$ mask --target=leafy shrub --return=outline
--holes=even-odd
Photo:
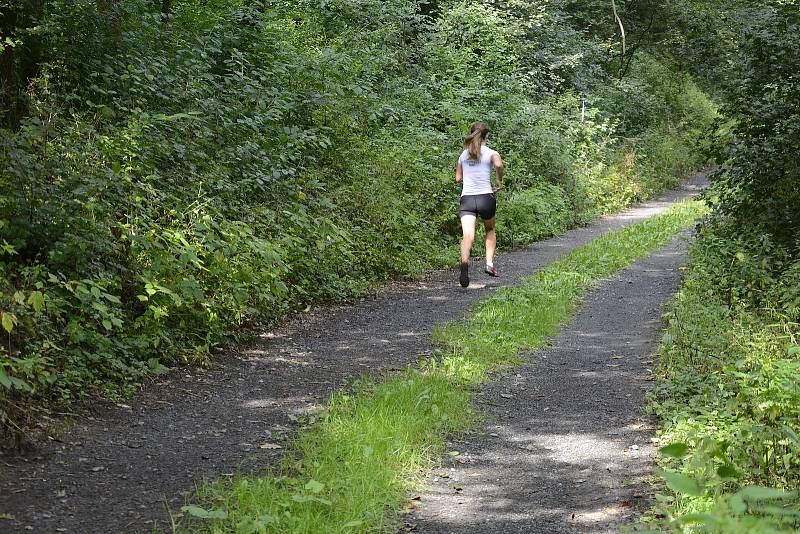
[[[502,216],[498,218],[497,227],[498,240],[500,245],[507,246],[534,241],[561,233],[574,224],[573,215],[570,211],[569,200],[561,189],[556,186],[548,184],[544,184],[538,187],[532,187],[511,195],[506,201],[502,195],[498,209]]]
[[[720,532],[755,531],[794,531],[798,526],[800,475],[800,398],[796,378],[800,368],[800,348],[797,343],[800,320],[791,290],[769,271],[777,264],[786,267],[786,251],[767,240],[758,241],[747,235],[735,239],[723,238],[707,229],[692,250],[692,262],[684,285],[669,316],[669,326],[661,346],[660,379],[651,408],[663,422],[662,442],[683,444],[685,451],[665,463],[675,471],[664,474],[673,495],[663,496],[655,510],[672,521],[675,528],[699,523]],[[786,269],[795,272],[800,263],[795,262]]]
[[[14,50],[16,94],[0,91],[0,98],[24,113],[3,116],[0,143],[0,311],[9,342],[0,347],[0,411],[8,429],[42,419],[30,409],[73,402],[86,395],[114,398],[129,394],[140,381],[175,364],[207,361],[211,351],[244,326],[273,322],[311,301],[337,301],[367,292],[384,278],[452,264],[456,260],[458,191],[452,172],[465,129],[477,118],[491,123],[493,143],[507,159],[509,198],[501,208],[501,241],[507,243],[548,235],[666,187],[695,164],[687,148],[692,136],[676,134],[678,90],[654,96],[665,112],[642,114],[636,125],[647,150],[638,158],[640,141],[621,139],[618,88],[609,82],[600,40],[568,26],[561,4],[539,10],[526,3],[424,2],[358,0],[254,2],[171,2],[166,14],[148,0],[117,2],[47,0],[35,16],[26,12],[11,34],[27,43]],[[579,92],[590,86],[599,94],[581,123]],[[665,133],[675,150],[657,150],[655,131]],[[666,172],[641,178],[649,164]],[[587,66],[574,55],[581,50],[594,62]],[[670,69],[652,58],[648,64],[664,73]],[[703,129],[701,121],[684,124],[685,129]]]

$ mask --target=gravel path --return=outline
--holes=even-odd
[[[418,510],[407,522],[403,530],[424,533],[612,533],[649,505],[648,487],[642,479],[651,474],[654,448],[649,441],[654,432],[642,411],[650,379],[651,355],[658,345],[661,309],[681,284],[679,268],[685,260],[686,239],[678,238],[670,245],[605,282],[586,299],[575,318],[549,348],[530,354],[527,363],[481,391],[479,405],[488,416],[488,424],[448,446],[459,453],[429,477],[430,491],[420,497]]]
[[[10,514],[11,519],[0,519],[0,532],[147,532],[167,525],[168,509],[176,509],[202,480],[244,470],[258,469],[275,462],[282,450],[259,447],[266,443],[276,444],[296,430],[296,417],[313,409],[333,391],[360,375],[403,366],[430,352],[430,331],[436,323],[461,318],[471,305],[502,285],[510,285],[559,256],[608,231],[638,222],[667,208],[675,200],[694,195],[706,180],[701,174],[680,189],[612,217],[498,257],[502,279],[477,276],[468,290],[459,289],[454,271],[437,271],[419,282],[394,284],[376,296],[348,306],[322,308],[297,316],[285,326],[262,335],[252,346],[221,355],[216,370],[186,369],[173,372],[162,382],[150,385],[128,405],[99,406],[90,418],[85,418],[33,456],[0,456],[0,514]]]

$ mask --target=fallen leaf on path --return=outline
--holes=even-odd
[[[259,446],[260,449],[280,449],[284,448],[281,445],[273,443],[264,443]]]
[[[610,359],[615,360],[619,360],[624,358],[622,356],[614,355],[613,357],[612,355]]]
[[[0,515],[0,520],[14,520],[15,518],[14,516],[8,513],[3,513],[1,514]]]

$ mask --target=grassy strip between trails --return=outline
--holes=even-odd
[[[174,528],[180,532],[363,532],[390,529],[408,491],[420,485],[423,475],[444,451],[446,434],[466,430],[477,418],[471,404],[472,386],[485,382],[491,371],[518,362],[520,351],[538,348],[570,317],[581,296],[599,280],[618,271],[670,241],[675,233],[691,226],[706,208],[699,202],[684,202],[642,223],[603,236],[552,263],[517,287],[498,290],[492,297],[479,303],[468,321],[437,329],[433,337],[442,347],[434,359],[379,382],[361,380],[350,389],[333,394],[322,415],[314,423],[302,430],[283,464],[274,472],[261,477],[248,476],[214,483],[201,488],[197,498],[205,506],[184,506],[184,520]]]

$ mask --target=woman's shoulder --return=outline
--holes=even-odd
[[[481,146],[482,155],[491,156],[495,154],[498,154],[498,152],[491,148],[486,145]]]

